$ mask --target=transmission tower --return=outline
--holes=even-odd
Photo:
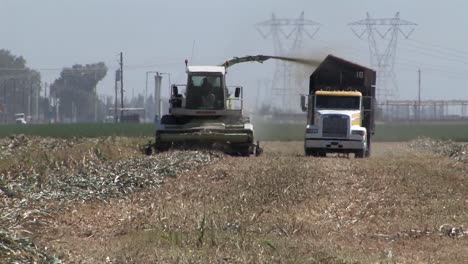
[[[272,14],[271,19],[256,24],[256,28],[262,37],[266,39],[269,38],[273,39],[274,52],[276,56],[297,56],[302,48],[303,41],[305,36],[312,39],[318,31],[320,27],[319,23],[310,20],[304,19],[304,13],[303,11],[297,19],[291,19],[277,18],[275,14]],[[272,82],[273,97],[276,97],[274,101],[281,104],[283,110],[292,111],[298,107],[297,101],[298,95],[301,91],[301,85],[292,85],[291,74],[294,66],[291,63],[284,61],[276,60],[274,75]]]
[[[398,39],[400,34],[407,39],[412,33],[417,25],[412,22],[401,19],[398,11],[394,18],[386,18],[378,19],[372,18],[368,12],[366,19],[350,23],[349,25],[354,34],[361,39],[367,37],[369,47],[371,64],[377,71],[377,83],[376,92],[377,100],[381,102],[398,98],[398,87],[394,68]]]

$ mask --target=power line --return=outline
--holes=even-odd
[[[468,52],[461,50],[456,49],[449,47],[447,47],[440,45],[428,42],[422,41],[416,39],[410,38],[407,39],[409,40],[416,43],[424,45],[433,47],[439,49],[445,50],[448,52],[450,52],[458,54],[463,54],[464,56],[468,56]]]
[[[452,58],[442,55],[444,54],[439,53],[429,52],[416,48],[403,47],[403,49],[404,49],[412,53],[412,54],[417,53],[421,54],[422,55],[431,56],[429,57],[434,58],[446,61],[459,63],[462,64],[468,65],[468,60],[466,60],[459,58]]]
[[[460,59],[458,58],[468,59],[468,55],[464,54],[456,53],[446,50],[444,50],[432,48],[430,46],[426,46],[419,44],[418,44],[411,42],[407,42],[405,43],[411,47],[409,47],[407,48],[420,49],[430,53],[442,55],[448,57],[455,58]]]

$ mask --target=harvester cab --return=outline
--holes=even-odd
[[[224,116],[228,115],[233,116],[238,116],[242,115],[242,87],[228,87],[225,85],[226,81],[226,68],[222,66],[187,66],[187,84],[183,85],[173,85],[171,91],[170,105],[169,114],[176,116]]]
[[[183,85],[171,85],[171,91],[169,113],[161,118],[157,124],[154,148],[158,152],[167,150],[171,148],[213,148],[220,149],[229,154],[244,156],[259,155],[262,151],[256,138],[253,126],[248,117],[243,116],[243,88],[236,86],[232,87],[226,85],[226,69],[235,64],[250,61],[262,62],[270,57],[259,55],[232,59],[219,66],[189,66],[186,60],[187,83]]]

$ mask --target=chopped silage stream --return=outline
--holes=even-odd
[[[165,177],[174,177],[180,173],[192,170],[200,166],[215,162],[223,157],[221,153],[206,151],[175,151],[152,156],[145,156],[137,151],[139,146],[135,146],[135,153],[124,159],[118,160],[107,160],[96,146],[107,139],[72,139],[28,138],[24,136],[18,136],[0,140],[0,162],[9,162],[16,157],[20,157],[12,167],[2,166],[0,172],[0,262],[11,262],[26,263],[35,261],[52,263],[59,260],[44,253],[33,243],[29,237],[34,237],[34,228],[51,220],[49,216],[60,212],[69,208],[75,204],[87,201],[98,200],[104,201],[116,197],[124,197],[128,194],[145,189],[157,189],[163,182]],[[79,159],[49,160],[48,153],[61,150],[73,151],[74,147],[80,144],[88,144],[93,147]],[[43,164],[31,159],[28,152],[43,150],[42,154],[47,162]]]

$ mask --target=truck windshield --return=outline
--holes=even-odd
[[[325,109],[338,109],[355,110],[359,110],[360,108],[360,98],[362,97],[356,96],[337,96],[321,95],[317,95],[316,98],[316,108]]]

